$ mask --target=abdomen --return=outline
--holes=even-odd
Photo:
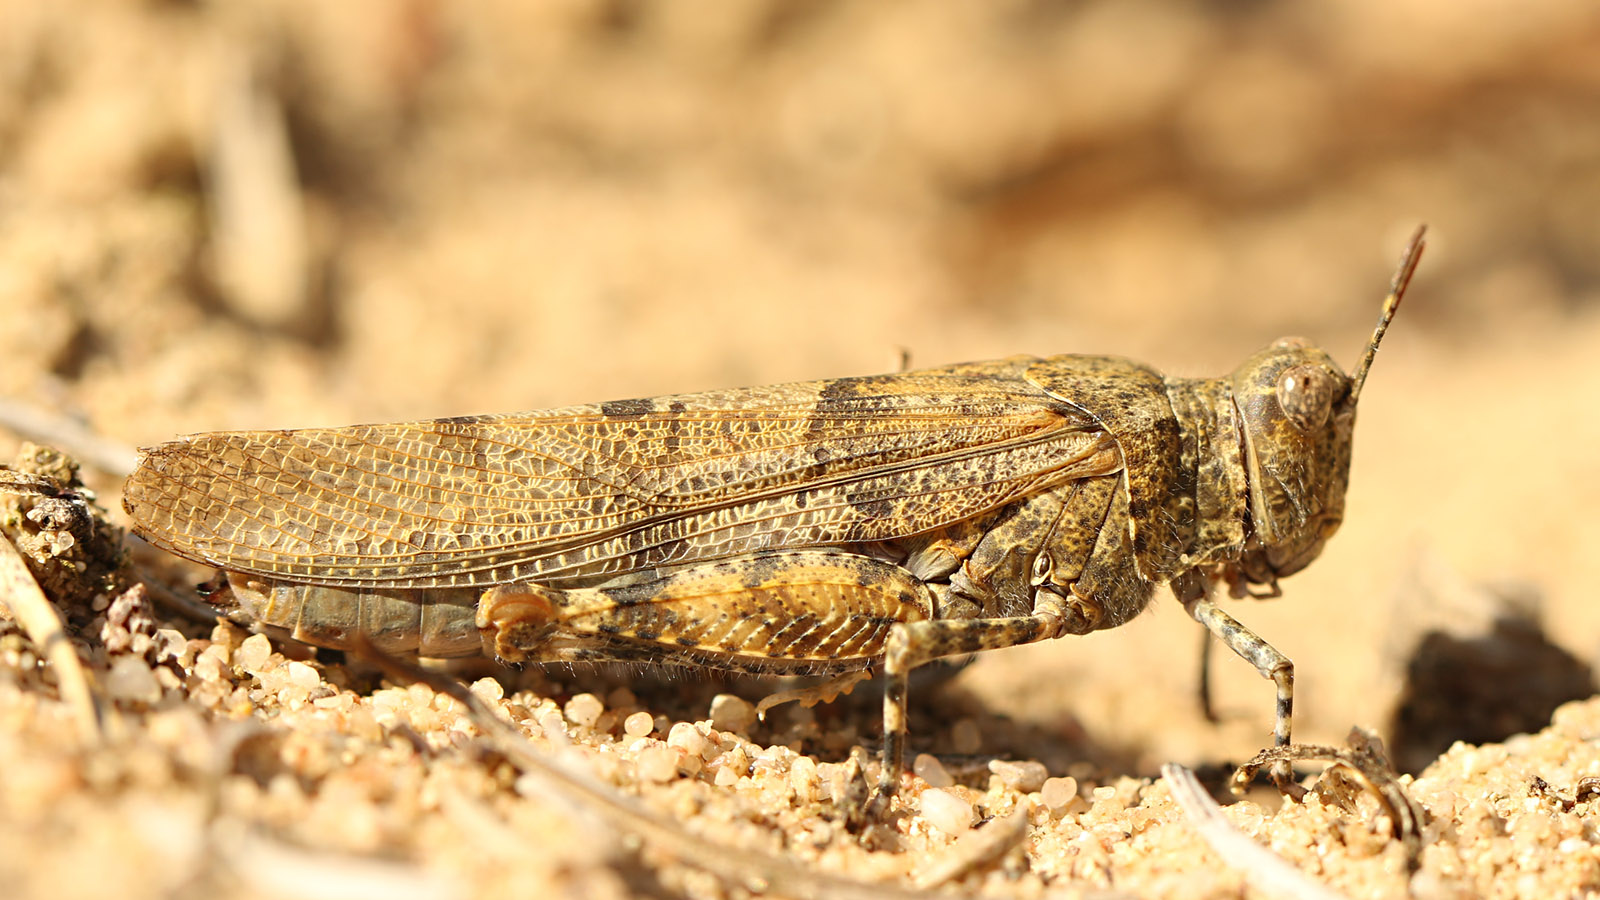
[[[306,643],[336,649],[350,649],[362,635],[381,651],[433,657],[463,657],[483,654],[483,646],[475,619],[480,590],[473,588],[359,590],[268,581],[253,576],[227,572],[227,586],[207,598],[216,606],[235,609],[250,619]]]

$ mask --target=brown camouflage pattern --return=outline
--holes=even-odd
[[[898,771],[906,673],[927,660],[1116,626],[1141,612],[1157,586],[1171,582],[1190,613],[1278,684],[1278,742],[1288,742],[1293,665],[1209,601],[1212,585],[1225,584],[1236,597],[1306,566],[1342,521],[1358,384],[1305,340],[1274,342],[1222,379],[1173,379],[1135,361],[1099,356],[1020,357],[901,373],[622,401],[537,412],[318,429],[205,434],[147,449],[123,494],[135,531],[156,546],[227,573],[212,602],[311,644],[346,648],[363,636],[383,649],[447,657],[485,652],[507,662],[624,660],[751,671],[846,672],[881,662],[888,674],[884,787]],[[1420,251],[1420,232],[1405,258],[1358,376],[1363,377]]]

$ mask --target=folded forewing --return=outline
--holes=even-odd
[[[483,585],[535,578],[554,585],[585,583],[635,571],[780,547],[827,546],[894,539],[962,521],[1061,480],[1114,471],[1121,462],[1114,445],[1086,415],[1047,397],[1015,374],[1022,361],[1005,361],[872,378],[855,378],[601,404],[532,413],[326,429],[206,434],[148,449],[124,493],[137,530],[158,547],[226,569],[299,582],[384,587]]]

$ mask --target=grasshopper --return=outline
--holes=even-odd
[[[207,597],[214,605],[310,644],[447,657],[485,653],[507,663],[626,661],[749,672],[851,675],[880,665],[886,674],[880,803],[893,794],[902,776],[908,673],[932,660],[1116,627],[1140,613],[1158,585],[1168,584],[1189,614],[1276,685],[1275,744],[1291,742],[1293,663],[1213,602],[1214,587],[1251,595],[1311,563],[1342,521],[1357,397],[1423,248],[1420,228],[1401,259],[1377,327],[1353,376],[1346,376],[1325,352],[1300,339],[1277,340],[1221,379],[1179,379],[1126,359],[1098,356],[1017,357],[893,374],[610,402],[542,411],[335,428],[202,434],[144,450],[123,497],[135,531],[157,547],[221,570]]]

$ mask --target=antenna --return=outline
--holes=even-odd
[[[1379,321],[1354,374],[1350,398],[1352,406],[1356,403],[1377,352],[1379,344],[1390,324],[1408,286],[1425,245],[1423,238],[1426,230],[1426,225],[1420,225],[1411,238],[1391,282],[1390,290],[1384,301]]]

